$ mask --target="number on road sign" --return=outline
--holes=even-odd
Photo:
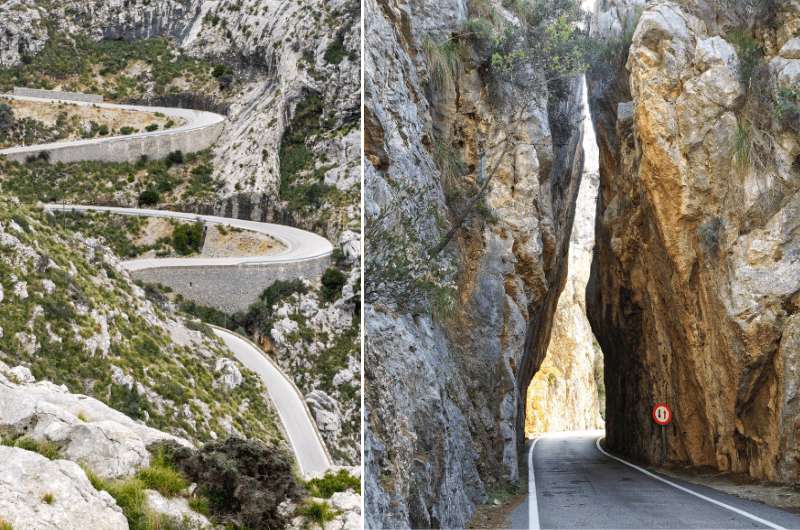
[[[672,411],[666,403],[656,403],[652,410],[652,417],[655,423],[662,425],[667,425],[671,422],[672,418]]]

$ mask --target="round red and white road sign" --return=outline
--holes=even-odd
[[[672,412],[669,406],[665,403],[657,403],[653,406],[652,413],[652,417],[655,423],[662,425],[668,425],[672,420]]]

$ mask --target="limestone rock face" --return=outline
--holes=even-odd
[[[0,446],[0,460],[3,464],[0,468],[0,511],[3,521],[10,524],[16,530],[128,530],[128,523],[121,510],[107,492],[99,492],[94,489],[83,471],[76,463],[65,460],[50,460],[36,453],[16,448]],[[45,495],[52,496],[50,503],[45,501]]]
[[[523,436],[525,390],[545,353],[552,317],[565,278],[567,250],[580,174],[580,82],[570,81],[561,100],[543,90],[524,85],[525,97],[519,98],[510,82],[492,78],[465,59],[452,82],[437,87],[425,53],[426,41],[442,42],[462,29],[469,15],[466,0],[366,0],[365,13],[366,254],[365,316],[366,320],[366,527],[465,527],[487,486],[517,479],[518,454]],[[487,174],[496,168],[481,212],[467,220],[444,251],[434,252],[458,217],[444,160],[450,152],[463,162],[465,176],[457,177],[455,187],[481,182],[481,157]],[[390,277],[395,266],[408,266],[419,282]],[[430,297],[416,288],[437,276],[438,287]],[[553,124],[552,109],[560,109],[567,118]],[[380,253],[406,248],[392,259]],[[491,2],[502,13],[507,13],[500,2]]]
[[[800,26],[800,10],[796,2],[778,2],[772,10],[760,12],[752,3],[654,1],[643,6],[628,57],[617,56],[594,66],[589,76],[592,110],[600,144],[601,174],[597,222],[597,246],[587,298],[592,327],[606,355],[608,441],[613,450],[651,461],[661,452],[648,411],[655,401],[668,401],[676,418],[667,435],[667,454],[670,461],[746,473],[755,478],[783,481],[795,480],[800,469],[797,416],[797,316],[800,305],[800,267],[796,266],[800,243],[800,134],[786,98],[790,87],[797,88],[796,40]],[[595,14],[595,34],[608,41],[618,39],[628,14],[634,13],[637,2],[604,1]],[[763,57],[752,69],[735,36],[737,30],[762,51]]]
[[[189,447],[189,442],[138,423],[126,416],[91,397],[69,393],[66,388],[46,381],[35,383],[29,380],[18,384],[13,382],[3,373],[13,376],[23,370],[22,366],[10,370],[0,368],[0,433],[5,438],[27,437],[56,444],[62,457],[85,465],[102,478],[115,478],[128,477],[149,464],[150,458],[147,446],[158,441],[171,441]]]

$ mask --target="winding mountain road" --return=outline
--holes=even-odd
[[[529,496],[512,514],[512,526],[516,529],[561,528],[578,529],[679,529],[800,528],[800,516],[756,502],[749,501],[709,488],[662,476],[620,459],[606,452],[600,444],[603,434],[600,430],[570,433],[552,433],[536,439],[528,445],[529,468]]]
[[[50,162],[63,162],[90,160],[121,161],[136,159],[140,156],[162,157],[174,150],[189,152],[205,149],[216,141],[226,118],[213,113],[186,109],[109,104],[13,95],[2,95],[8,98],[30,101],[58,103],[154,113],[160,112],[167,116],[185,121],[182,125],[166,130],[136,133],[131,135],[88,139],[16,147],[0,150],[0,156],[23,162],[27,157],[47,151]],[[43,208],[50,211],[95,211],[134,216],[166,218],[223,225],[265,234],[281,242],[285,249],[265,255],[218,258],[206,257],[135,259],[122,262],[123,267],[132,272],[153,269],[179,268],[188,270],[212,267],[230,269],[232,275],[243,267],[293,264],[323,259],[331,255],[334,246],[326,239],[313,233],[288,226],[214,216],[158,210],[81,205],[48,204]],[[331,467],[332,460],[302,394],[290,378],[257,346],[245,338],[222,328],[213,327],[215,333],[242,364],[260,376],[278,413],[283,429],[296,457],[301,472],[305,477],[319,476]],[[266,287],[254,284],[254,288],[262,289]]]
[[[218,224],[261,233],[276,239],[285,246],[284,250],[260,256],[226,257],[213,258],[205,257],[134,259],[124,262],[125,267],[133,271],[155,268],[175,267],[236,266],[296,263],[330,256],[334,246],[326,239],[316,234],[289,226],[223,217],[161,210],[100,206],[81,205],[47,204],[44,209],[52,211],[107,212],[121,215],[166,218],[193,222],[201,221],[207,224]]]
[[[134,161],[143,155],[152,158],[162,158],[172,151],[195,152],[203,150],[211,146],[220,135],[225,121],[225,117],[215,113],[190,109],[105,103],[95,103],[65,99],[34,97],[6,94],[2,94],[2,98],[33,102],[61,103],[78,106],[94,107],[113,110],[122,110],[151,113],[161,113],[166,116],[184,121],[181,125],[168,129],[148,132],[144,131],[122,136],[111,136],[14,147],[0,150],[0,156],[5,156],[9,159],[24,162],[27,158],[46,151],[51,162],[71,162],[87,160],[99,160],[111,162]]]
[[[301,471],[307,477],[323,475],[332,465],[331,458],[313,420],[302,394],[287,375],[252,342],[223,328],[212,326],[215,333],[234,354],[241,363],[261,377],[278,412],[284,431],[295,454]]]
[[[310,232],[287,226],[206,215],[158,210],[96,206],[47,204],[44,209],[52,211],[105,212],[123,215],[166,218],[189,221],[200,221],[210,224],[220,224],[265,234],[280,241],[286,248],[280,252],[259,256],[212,258],[207,257],[135,259],[122,262],[123,267],[132,272],[148,268],[226,266],[234,268],[242,266],[295,262],[320,258],[331,254],[333,247],[328,240]],[[214,326],[214,330],[241,363],[261,377],[276,408],[284,430],[304,476],[318,476],[331,467],[332,461],[302,394],[290,378],[252,342],[228,330]]]

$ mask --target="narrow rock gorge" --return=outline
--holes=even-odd
[[[527,26],[531,33],[509,45],[503,60],[513,63],[520,54],[511,44],[530,46],[542,25],[519,24],[522,14],[500,2],[368,0],[365,5],[365,193],[366,444],[365,453],[367,527],[376,528],[415,527],[463,528],[488,493],[516,482],[524,432],[526,390],[544,356],[558,299],[565,282],[571,229],[582,169],[581,85],[576,75],[547,84],[545,66],[526,63],[518,75],[506,75],[513,69],[492,67],[492,34]]]
[[[605,411],[605,388],[603,378],[603,354],[594,336],[586,314],[585,290],[589,278],[594,244],[595,214],[599,181],[598,168],[598,151],[586,97],[584,95],[583,124],[584,171],[577,199],[575,215],[570,242],[566,283],[558,301],[546,355],[528,387],[525,426],[525,434],[530,437],[547,432],[602,429]]]
[[[590,100],[600,148],[600,192],[597,214],[597,243],[586,300],[592,327],[606,355],[607,442],[612,451],[654,463],[662,450],[649,414],[653,402],[668,401],[674,412],[674,423],[667,429],[666,454],[669,463],[703,466],[772,481],[796,482],[800,467],[798,377],[800,346],[800,193],[800,5],[793,1],[600,1],[592,22],[592,32],[609,46],[589,72]]]

